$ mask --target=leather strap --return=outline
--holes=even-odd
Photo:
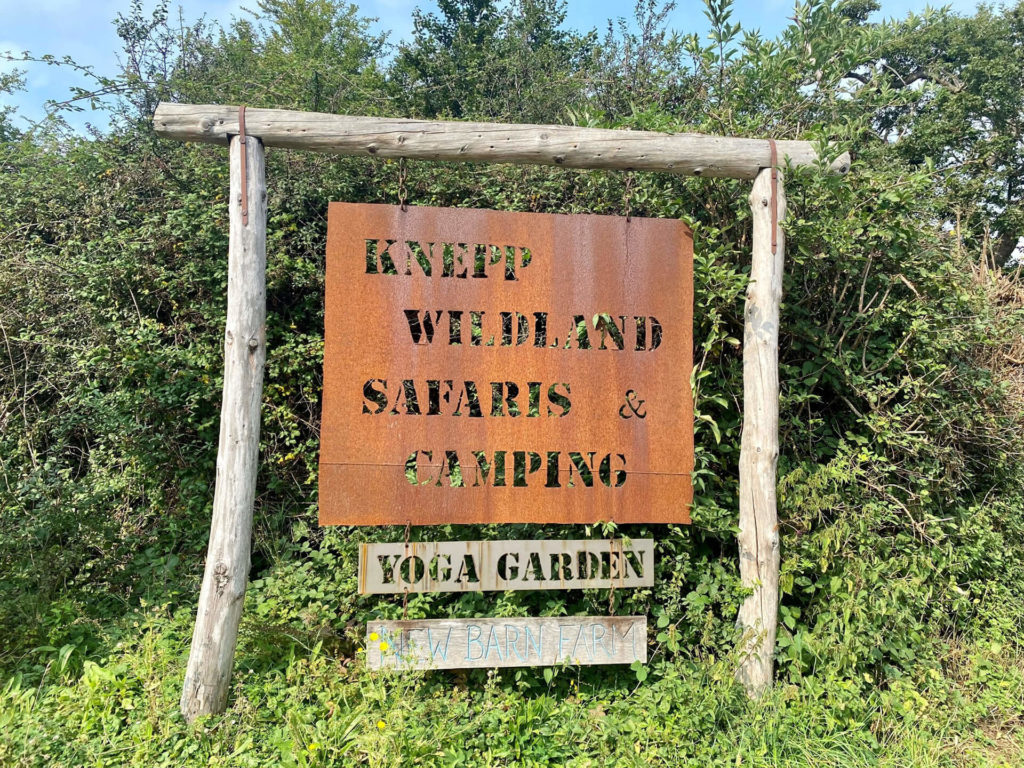
[[[773,255],[777,255],[778,239],[778,170],[777,147],[774,139],[768,139],[770,150],[771,186],[771,251]]]

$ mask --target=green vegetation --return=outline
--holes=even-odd
[[[665,29],[665,7],[641,0],[634,21],[598,34],[565,30],[558,0],[441,0],[438,13],[418,13],[412,39],[395,46],[371,34],[357,9],[335,0],[263,0],[257,13],[222,29],[202,21],[183,26],[134,6],[117,24],[126,49],[124,72],[98,74],[96,98],[115,116],[108,135],[71,136],[58,117],[25,134],[9,110],[0,118],[0,766],[616,765],[1015,766],[1024,761],[1024,293],[1009,255],[1024,226],[1023,6],[874,23],[872,0],[810,0],[776,40],[737,27],[727,0],[708,0],[711,40]],[[821,140],[823,153],[854,152],[854,170],[842,180],[813,169],[787,175],[790,210],[781,349],[782,402],[780,484],[783,588],[777,686],[762,702],[749,702],[732,677],[735,614],[741,600],[735,539],[742,322],[750,233],[746,183],[636,173],[629,203],[634,215],[684,218],[695,229],[696,495],[693,526],[628,526],[620,533],[656,538],[659,566],[654,588],[615,592],[616,611],[651,615],[651,662],[646,669],[581,668],[370,676],[360,660],[361,629],[369,618],[402,616],[401,601],[356,594],[356,549],[363,539],[394,540],[399,530],[319,529],[315,521],[327,201],[397,202],[397,163],[269,151],[268,360],[253,566],[229,712],[190,726],[176,713],[210,517],[218,423],[227,244],[227,150],[157,140],[146,119],[159,99],[385,115],[516,120]],[[409,163],[410,203],[530,211],[624,213],[626,175],[541,168]],[[609,611],[607,591],[410,596],[409,617],[552,615]],[[431,538],[582,536],[601,532],[568,527],[489,526],[413,532]],[[20,87],[17,75],[0,75],[0,91]]]

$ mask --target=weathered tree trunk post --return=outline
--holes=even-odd
[[[226,706],[237,636],[250,567],[251,532],[258,460],[263,373],[266,354],[265,314],[266,204],[264,149],[260,139],[249,137],[243,141],[237,135],[230,140],[230,232],[228,262],[227,315],[224,350],[225,368],[212,524],[197,617],[180,705],[183,715],[190,721],[203,714],[222,712]],[[243,206],[247,202],[247,222],[243,221]]]
[[[751,696],[758,696],[772,683],[779,597],[780,552],[776,500],[776,471],[779,448],[778,434],[779,406],[778,345],[784,257],[784,243],[780,223],[784,216],[786,206],[781,173],[777,171],[777,183],[773,184],[773,170],[765,167],[756,176],[750,198],[753,222],[752,267],[746,300],[743,351],[743,422],[739,468],[740,509],[738,538],[740,571],[743,585],[754,590],[740,608],[736,625],[743,631],[740,665],[737,674]]]
[[[250,131],[268,147],[309,150],[349,156],[550,165],[575,168],[650,171],[705,177],[754,179],[768,161],[768,145],[762,139],[544,125],[476,123],[351,116],[256,108],[247,110],[246,119]],[[221,144],[239,131],[238,107],[179,104],[161,102],[154,113],[155,134],[174,140]],[[816,145],[808,141],[779,140],[776,145],[779,160],[795,167],[818,164]],[[830,164],[831,171],[844,175],[849,169],[850,157],[846,152]]]

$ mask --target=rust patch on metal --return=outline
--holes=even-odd
[[[692,233],[680,221],[588,215],[561,215],[331,203],[328,227],[323,416],[320,473],[320,523],[327,525],[416,525],[466,523],[588,523],[607,520],[623,523],[690,523],[693,423],[690,381],[692,362]]]

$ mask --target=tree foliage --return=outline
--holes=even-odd
[[[400,94],[397,106],[404,114],[426,117],[477,118],[524,122],[554,121],[565,108],[580,100],[586,86],[586,65],[593,52],[593,36],[562,30],[565,13],[565,0],[514,0],[504,7],[493,0],[441,0],[438,13],[414,12],[413,40],[400,46],[391,74]]]
[[[959,17],[946,12],[912,20],[883,47],[884,67],[880,74],[890,88],[912,90],[913,98],[880,113],[879,131],[882,136],[895,136],[900,155],[911,163],[921,164],[929,160],[944,170],[944,215],[955,221],[962,234],[980,250],[991,248],[990,260],[1005,266],[1024,233],[1024,89],[1020,88],[1024,78],[1024,8],[1019,4],[999,11],[983,5],[973,17]]]

